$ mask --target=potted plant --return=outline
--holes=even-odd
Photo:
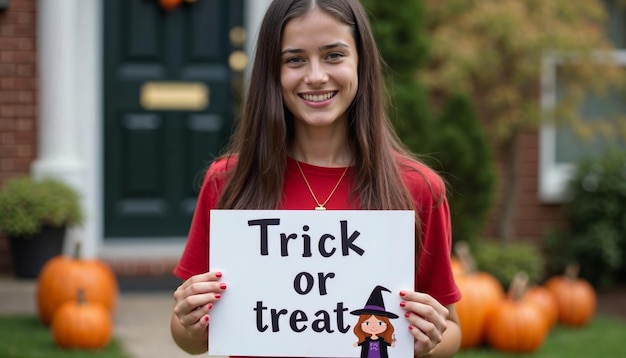
[[[71,187],[60,180],[49,178],[39,180],[25,176],[7,180],[0,191],[0,232],[8,237],[9,241],[15,276],[23,278],[35,278],[44,264],[53,256],[61,254],[66,230],[70,226],[81,224],[83,218],[79,194]]]

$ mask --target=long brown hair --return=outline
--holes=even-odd
[[[379,320],[385,322],[387,326],[387,329],[379,335],[383,340],[389,344],[393,344],[393,334],[395,330],[394,326],[391,323],[389,318],[385,316],[381,316],[373,314],[361,314],[358,320],[353,329],[354,334],[358,337],[358,343],[362,343],[369,334],[363,331],[361,327],[363,322],[370,318],[372,315]]]
[[[228,174],[229,180],[218,202],[219,208],[242,209],[274,209],[280,206],[288,149],[294,138],[294,119],[283,103],[280,74],[282,33],[287,23],[293,19],[302,17],[315,8],[323,11],[351,27],[359,56],[358,69],[359,86],[354,100],[348,110],[348,139],[353,155],[353,187],[352,197],[357,199],[362,209],[405,210],[416,210],[413,200],[402,180],[399,163],[413,160],[398,139],[386,114],[386,95],[382,75],[382,62],[365,12],[358,0],[274,0],[269,6],[260,28],[246,102],[228,151],[224,156],[236,158],[236,165]],[[421,239],[421,224],[416,213],[416,235]]]

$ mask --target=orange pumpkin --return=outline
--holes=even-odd
[[[588,323],[594,314],[596,306],[596,293],[592,286],[584,279],[578,278],[579,266],[574,264],[567,266],[564,276],[556,276],[549,279],[544,285],[553,293],[556,299],[558,310],[558,322],[572,326],[583,326]]]
[[[159,3],[162,8],[168,11],[170,11],[174,9],[179,6],[182,2],[184,0],[159,0]]]
[[[534,286],[529,288],[524,295],[524,300],[531,302],[537,305],[542,311],[550,328],[556,324],[558,320],[558,308],[556,299],[552,292],[544,286]]]
[[[533,352],[541,346],[545,340],[549,331],[547,322],[540,307],[529,301],[522,299],[528,278],[526,274],[518,274],[512,282],[508,298],[502,301],[495,309],[490,312],[486,322],[485,330],[486,340],[489,345],[498,350],[517,353],[528,353]]]
[[[113,327],[112,318],[108,309],[101,304],[96,302],[85,302],[84,292],[80,289],[77,292],[77,300],[66,302],[58,309],[53,318],[51,328],[54,341],[57,345],[63,348],[99,349],[108,345],[111,339]]]
[[[450,262],[453,275],[455,277],[465,272],[465,270],[461,261],[461,260],[455,257],[451,257],[451,258]]]
[[[484,340],[484,332],[486,319],[489,313],[504,297],[504,292],[499,282],[490,274],[476,271],[474,262],[466,243],[458,243],[455,247],[457,255],[466,271],[455,276],[456,283],[462,295],[461,300],[455,304],[459,319],[460,327],[462,335],[461,348],[469,348],[479,346]]]
[[[51,323],[55,311],[64,303],[68,301],[76,300],[76,293],[79,287],[84,290],[85,299],[90,302],[99,302],[112,313],[114,310],[118,294],[118,287],[116,277],[110,268],[103,261],[96,259],[83,259],[79,258],[80,245],[76,246],[74,257],[62,255],[50,259],[43,267],[39,275],[36,288],[37,305],[40,319],[46,326]]]

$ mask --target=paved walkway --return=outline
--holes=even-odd
[[[126,351],[134,358],[150,358],[161,357],[176,358],[191,357],[184,353],[174,344],[169,331],[169,322],[173,301],[171,292],[146,292],[134,293],[121,293],[115,315],[115,324],[114,333]],[[10,277],[0,277],[0,313],[25,314],[36,314],[35,293],[35,281],[27,280],[16,280]]]

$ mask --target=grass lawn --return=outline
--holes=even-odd
[[[54,343],[50,329],[42,324],[36,316],[12,316],[0,315],[0,357],[5,358],[59,358],[76,357],[99,358],[130,358],[122,350],[118,343],[114,339],[106,349],[96,351],[74,350],[65,350],[57,347]]]
[[[462,351],[455,357],[462,358],[528,357],[541,358],[576,358],[601,357],[605,358],[620,357],[626,357],[626,322],[598,315],[589,325],[583,328],[570,328],[559,326],[553,329],[541,349],[533,354],[524,355],[518,354],[508,354],[484,348]],[[49,328],[42,325],[36,316],[0,316],[0,358],[59,358],[76,357],[99,358],[129,358],[115,340],[105,349],[100,351],[64,350],[55,346]]]
[[[596,316],[590,324],[582,328],[571,328],[559,326],[553,329],[541,348],[533,354],[507,354],[486,348],[463,351],[455,356],[459,358],[482,358],[511,357],[520,358],[524,357],[543,358],[557,358],[561,357],[576,358],[601,357],[606,358],[613,358],[626,357],[626,322],[602,316]]]

